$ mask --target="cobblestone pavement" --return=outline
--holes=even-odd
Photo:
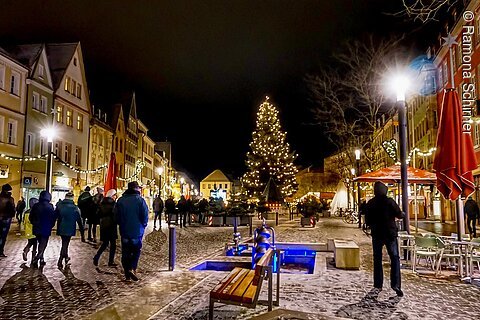
[[[190,267],[206,259],[220,254],[224,244],[232,238],[232,228],[192,227],[177,232],[177,271],[167,272],[168,260],[166,227],[161,231],[149,230],[145,238],[138,272],[141,279],[138,283],[124,281],[119,267],[111,268],[106,266],[107,254],[101,259],[99,268],[93,267],[92,258],[96,249],[92,244],[81,243],[78,238],[72,241],[70,252],[72,259],[71,268],[61,271],[56,268],[56,261],[60,248],[60,239],[54,235],[46,251],[46,266],[42,270],[28,268],[29,264],[22,264],[21,251],[27,240],[10,234],[6,248],[7,258],[0,260],[0,319],[163,319],[206,319],[208,311],[208,292],[225,276],[226,272],[198,271],[188,271]],[[389,288],[387,274],[384,289],[377,298],[368,293],[372,286],[372,264],[370,239],[354,226],[344,224],[338,219],[321,219],[316,228],[300,228],[298,220],[284,223],[275,228],[278,241],[305,242],[325,242],[329,238],[351,238],[360,245],[362,263],[359,271],[336,270],[327,263],[333,255],[329,253],[318,254],[315,274],[282,274],[280,297],[280,306],[286,309],[299,310],[317,315],[319,319],[324,315],[355,319],[480,319],[480,290],[476,285],[465,284],[446,276],[437,280],[430,276],[418,276],[407,270],[402,270],[405,297],[397,299]],[[259,307],[255,310],[216,304],[215,319],[247,319],[266,311],[266,307]],[[248,233],[248,227],[241,227],[240,231],[245,238]],[[265,298],[266,292],[262,292],[261,298]]]

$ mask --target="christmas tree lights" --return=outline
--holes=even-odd
[[[247,158],[246,160],[247,170],[242,179],[244,187],[250,197],[258,197],[265,187],[271,176],[281,191],[284,197],[290,196],[296,191],[298,186],[295,176],[298,170],[293,163],[297,156],[294,152],[290,151],[290,147],[286,139],[286,133],[281,130],[280,122],[278,117],[279,113],[276,107],[269,102],[268,95],[265,100],[260,106],[257,115],[256,128],[252,135],[252,140],[250,144],[251,151],[247,152]]]

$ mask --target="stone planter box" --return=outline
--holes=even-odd
[[[238,227],[240,224],[240,217],[226,216],[225,223],[225,225],[229,226],[233,226],[235,222],[235,219]]]
[[[315,227],[316,223],[316,220],[315,216],[311,216],[313,217],[301,217],[301,219],[300,223],[302,227],[306,226],[310,226]],[[312,224],[313,221],[313,226]]]
[[[211,215],[207,216],[207,224],[210,226],[222,226],[224,223],[224,216],[214,216]]]
[[[262,218],[266,219],[267,220],[276,220],[276,217],[277,213],[275,212],[265,212],[263,213],[262,214]]]
[[[251,218],[251,217],[247,215],[242,215],[244,216],[240,216],[240,223],[239,225],[245,226],[250,224]]]

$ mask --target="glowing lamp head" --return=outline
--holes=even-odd
[[[163,167],[158,167],[157,170],[156,168],[157,174],[162,175],[164,171]]]
[[[356,149],[355,152],[355,158],[356,160],[360,160],[361,152],[361,150],[360,149]]]
[[[410,84],[408,79],[406,76],[400,75],[393,79],[392,85],[394,90],[395,90],[397,97],[397,101],[405,101],[405,94],[408,89]]]
[[[53,138],[54,138],[56,134],[56,130],[53,128],[45,128],[41,130],[41,136],[47,138],[47,142],[53,142]]]
[[[351,168],[351,173],[354,177],[356,172],[354,168]]]
[[[180,183],[183,184],[185,183],[185,180],[182,176],[180,179]]]

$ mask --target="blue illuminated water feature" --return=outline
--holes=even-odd
[[[303,274],[313,274],[314,272],[316,255],[316,251],[312,250],[292,249],[281,251],[281,266],[280,273]],[[251,263],[246,261],[219,261],[207,260],[189,269],[197,271],[201,270],[224,271],[232,271],[235,267],[248,268],[252,268]],[[276,267],[276,256],[274,256],[274,272],[277,272]]]

